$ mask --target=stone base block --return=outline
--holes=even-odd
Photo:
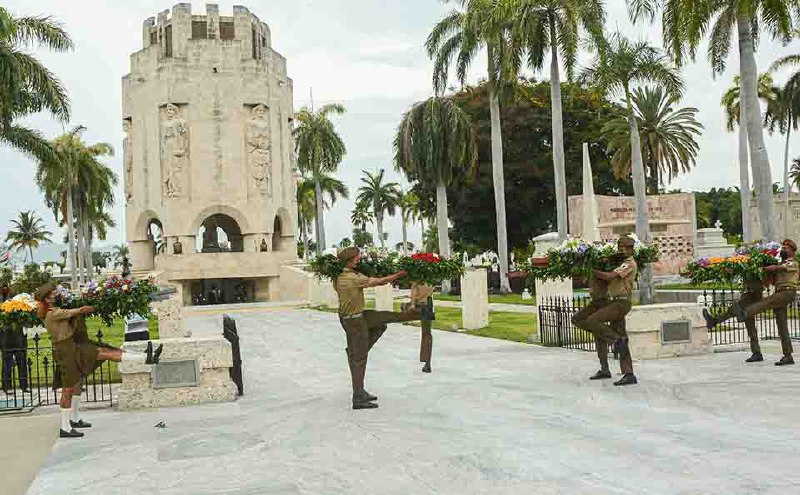
[[[153,365],[127,362],[120,363],[119,368],[122,379],[118,397],[120,410],[147,408],[182,406],[210,402],[223,402],[236,400],[237,388],[230,378],[229,370],[233,365],[231,346],[228,341],[220,337],[203,338],[165,339],[153,341],[154,347],[164,344],[161,363],[176,361],[198,361],[199,374],[197,386],[188,386],[154,389],[152,379]],[[130,351],[145,352],[146,341],[124,343],[124,349]]]
[[[566,279],[560,279],[552,281],[551,280],[545,281],[536,280],[535,284],[537,305],[542,305],[544,300],[545,300],[549,297],[561,297],[571,299],[573,296],[573,285],[571,277]]]
[[[466,271],[461,280],[462,314],[462,327],[467,330],[475,330],[483,328],[489,325],[489,304],[487,278],[487,269],[475,269]]]
[[[631,353],[634,359],[654,359],[707,354],[712,352],[712,346],[702,313],[702,305],[691,303],[673,303],[637,306],[633,307],[626,320],[626,325]],[[671,321],[689,322],[689,342],[662,342],[662,323]]]
[[[151,376],[149,372],[123,375],[123,383],[118,393],[119,410],[129,410],[147,408],[175,407],[217,402],[230,402],[236,399],[237,390],[235,385],[230,379],[228,368],[216,368],[202,371],[199,385],[195,387],[188,387],[157,389],[151,388]]]
[[[374,291],[375,295],[375,309],[379,311],[394,311],[393,288],[391,285],[376,286]]]

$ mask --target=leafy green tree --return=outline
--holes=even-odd
[[[668,94],[680,99],[683,89],[683,83],[679,72],[659,50],[644,42],[631,42],[618,32],[611,35],[610,39],[601,45],[599,55],[590,67],[584,70],[581,77],[586,82],[591,82],[607,94],[620,96],[626,105],[630,139],[633,187],[636,204],[636,233],[643,242],[649,242],[651,238],[648,217],[645,184],[645,176],[641,142],[638,123],[633,104],[633,89],[635,84],[651,83],[664,88]],[[640,300],[644,305],[653,301],[653,292],[651,267],[647,266],[641,270],[640,283]]]
[[[385,170],[381,169],[374,173],[364,170],[361,180],[363,185],[358,189],[357,204],[363,207],[370,204],[376,223],[377,232],[381,246],[385,247],[385,240],[383,228],[384,215],[394,216],[396,209],[400,206],[401,198],[401,193],[398,182],[384,182]]]
[[[323,179],[336,171],[346,152],[346,147],[330,119],[330,115],[342,115],[345,111],[344,106],[337,104],[328,104],[317,110],[304,108],[296,114],[295,118],[298,125],[293,131],[297,156],[298,168],[314,182],[315,188],[315,210],[317,243],[317,251],[319,255],[326,245],[324,224]]]
[[[11,291],[15,294],[26,293],[31,294],[44,284],[49,283],[52,279],[51,275],[47,272],[42,270],[38,264],[34,263],[26,264],[23,270],[23,273],[14,280],[11,285]]]
[[[33,249],[38,248],[41,243],[52,243],[51,237],[52,233],[46,229],[42,220],[34,211],[23,211],[19,213],[18,218],[11,221],[12,225],[7,234],[6,240],[9,244],[10,249],[18,251],[27,251],[25,260],[28,261],[28,253],[30,256],[30,261],[33,262]]]
[[[439,243],[438,250],[443,257],[450,257],[450,237],[448,231],[448,187],[461,178],[470,174],[474,171],[477,159],[477,151],[474,131],[470,117],[450,98],[434,97],[425,101],[417,103],[404,115],[398,128],[394,143],[396,169],[403,171],[410,182],[416,182],[426,189],[434,190],[437,234]],[[445,282],[444,291],[448,291],[450,286]]]
[[[494,190],[498,251],[501,269],[501,292],[510,292],[508,277],[508,238],[506,214],[503,142],[501,120],[500,97],[514,75],[504,69],[510,66],[512,46],[509,42],[509,33],[507,27],[511,21],[510,10],[502,7],[497,0],[460,0],[461,10],[454,10],[436,25],[426,41],[426,46],[429,56],[434,60],[434,88],[437,96],[442,95],[447,83],[451,63],[455,58],[456,74],[459,81],[464,84],[468,68],[484,47],[486,49],[488,74],[488,94],[491,118],[492,177],[494,182]],[[440,230],[438,235],[441,244],[450,236]]]
[[[605,14],[603,2],[599,0],[501,0],[501,4],[509,11],[510,25],[511,35],[509,36],[512,54],[517,55],[510,61],[512,77],[519,73],[523,63],[522,58],[526,57],[528,66],[535,71],[542,70],[549,50],[550,58],[550,92],[554,174],[556,182],[557,228],[560,240],[566,239],[568,233],[566,179],[565,171],[563,117],[559,54],[571,80],[579,50],[582,30],[597,37],[602,37]]]
[[[371,233],[365,230],[356,229],[353,230],[353,237],[352,239],[353,243],[356,247],[363,248],[374,245],[374,241],[373,237]]]
[[[73,44],[69,36],[59,24],[51,18],[34,16],[14,17],[6,8],[0,7],[0,142],[39,159],[43,159],[52,152],[50,145],[39,131],[20,125],[16,121],[28,115],[44,111],[65,122],[69,120],[69,101],[62,83],[35,57],[30,52],[31,48],[42,47],[58,52],[64,52],[73,48]]]
[[[688,173],[696,164],[696,159],[699,148],[696,138],[702,133],[703,125],[696,119],[697,109],[692,107],[676,108],[679,99],[660,88],[645,87],[632,90],[631,99],[641,138],[641,152],[646,173],[646,183],[649,194],[658,194],[661,188],[681,173]],[[620,178],[631,177],[631,166],[630,126],[627,118],[619,117],[606,124],[601,132],[607,135],[615,174]]]

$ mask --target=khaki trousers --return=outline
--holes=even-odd
[[[433,339],[431,329],[431,322],[426,320],[421,320],[421,334],[420,357],[420,362],[429,363],[431,362]]]
[[[790,355],[794,352],[790,336],[788,330],[788,307],[795,299],[797,294],[796,290],[791,289],[789,290],[779,290],[770,296],[753,303],[744,307],[745,315],[747,319],[752,318],[757,314],[772,309],[774,313],[776,323],[781,341],[782,349],[784,355]]]
[[[632,358],[629,351],[627,341],[627,335],[624,324],[625,316],[630,312],[631,306],[630,301],[622,299],[611,300],[607,299],[593,300],[589,305],[581,310],[573,316],[572,321],[575,326],[590,332],[594,335],[598,357],[602,369],[608,370],[608,346],[618,339],[624,339],[624,343],[620,358],[620,368],[623,373],[633,373]]]
[[[751,352],[754,354],[761,354],[759,337],[755,321],[755,314],[746,318],[745,323],[750,343]],[[738,302],[743,308],[761,301],[763,298],[763,290],[743,292]],[[714,316],[714,320],[716,324],[722,323],[736,316],[733,304],[718,315]]]
[[[415,309],[403,312],[379,311],[364,310],[361,317],[351,318],[343,318],[340,314],[340,322],[345,332],[347,341],[347,351],[351,374],[352,385],[354,393],[363,390],[368,353],[385,331],[388,323],[393,323],[416,320],[420,319],[420,311]]]

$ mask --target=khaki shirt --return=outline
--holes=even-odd
[[[592,300],[602,300],[608,298],[608,282],[597,278],[592,275],[589,280],[589,290]]]
[[[55,343],[63,341],[72,338],[76,329],[74,317],[80,316],[80,309],[71,309],[51,308],[48,312],[44,320],[44,324],[50,335],[51,341]]]
[[[608,281],[608,297],[615,298],[626,297],[630,298],[638,273],[638,267],[633,257],[629,257],[618,267],[613,271],[620,276]]]
[[[411,302],[416,303],[422,303],[427,302],[428,297],[429,297],[433,294],[434,290],[432,286],[425,284],[412,283],[411,287],[410,298]]]
[[[345,268],[341,275],[334,281],[334,287],[338,294],[339,302],[339,314],[343,316],[349,316],[363,312],[365,307],[365,302],[363,289],[369,286],[373,280],[370,278],[349,268]]]
[[[793,257],[780,264],[786,269],[774,273],[775,277],[775,287],[780,290],[791,289],[796,290],[798,287],[798,276],[800,272],[798,267],[798,263]]]

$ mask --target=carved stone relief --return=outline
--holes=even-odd
[[[250,174],[255,188],[263,195],[268,194],[271,177],[271,171],[272,153],[269,121],[267,117],[267,106],[260,104],[253,107],[250,118],[247,123],[246,139],[247,143],[247,151]]]
[[[181,116],[181,111],[176,105],[168,104],[165,108],[163,121],[161,125],[161,138],[162,160],[164,173],[163,186],[163,196],[171,199],[183,196],[185,187],[185,176],[189,161],[189,136],[187,123]]]

